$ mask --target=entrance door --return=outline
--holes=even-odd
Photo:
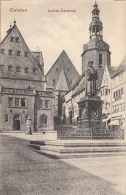
[[[20,116],[19,115],[15,115],[13,119],[13,130],[20,130]]]

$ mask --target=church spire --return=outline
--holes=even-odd
[[[100,20],[99,15],[100,10],[98,8],[98,3],[97,5],[96,0],[94,6],[93,4],[92,16],[92,20],[89,27],[90,34],[90,38],[95,37],[93,36],[97,36],[97,35],[102,37],[102,32],[103,28],[102,23]]]

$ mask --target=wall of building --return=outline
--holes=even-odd
[[[26,129],[26,118],[28,114],[32,120],[32,129],[34,132],[34,96],[27,96],[19,95],[7,94],[3,94],[2,97],[2,101],[1,124],[0,126],[2,127],[1,130],[10,131],[14,130],[13,125],[14,120],[13,120],[15,115],[19,115],[20,121],[20,129],[21,131],[25,131]],[[20,101],[22,97],[23,98],[26,100],[25,103],[25,107],[22,107],[21,104],[18,106],[15,105],[15,98],[20,98]],[[8,105],[8,100],[9,98],[13,98],[13,105],[11,106]],[[8,120],[5,119],[6,113],[8,116]]]
[[[116,120],[119,121],[120,125],[122,123],[126,123],[126,78],[125,80],[126,76],[126,70],[120,73],[121,74],[115,75],[112,79],[112,120]]]

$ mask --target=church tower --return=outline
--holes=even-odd
[[[94,63],[94,67],[101,72],[102,72],[103,69],[104,71],[105,65],[110,66],[111,62],[110,61],[110,56],[111,52],[109,50],[109,45],[104,41],[103,40],[103,26],[101,21],[100,20],[99,15],[100,11],[96,2],[95,3],[93,6],[92,15],[92,20],[89,26],[90,38],[89,42],[83,46],[83,52],[81,56],[82,56],[82,72],[86,71],[85,70],[85,68],[89,61],[93,61]],[[101,71],[100,70],[101,68]]]

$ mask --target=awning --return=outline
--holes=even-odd
[[[114,125],[118,125],[119,127],[119,120],[114,120],[110,122],[109,125],[110,126]]]

